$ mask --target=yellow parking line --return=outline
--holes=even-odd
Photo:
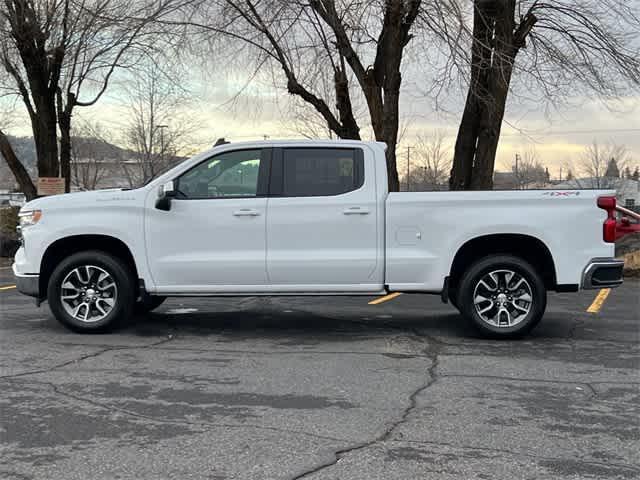
[[[610,293],[611,289],[601,289],[597,295],[592,303],[587,310],[588,313],[599,313],[605,301]]]
[[[380,297],[368,303],[368,305],[375,305],[383,303],[391,300],[403,294],[400,292],[396,292]]]
[[[0,286],[0,291],[14,289],[16,288],[16,285],[9,285],[5,286]]]

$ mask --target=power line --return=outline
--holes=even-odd
[[[610,133],[636,132],[640,132],[640,128],[617,128],[613,129],[604,129],[582,130],[549,131],[547,132],[524,132],[524,128],[522,132],[508,133],[504,133],[500,136],[518,136],[522,135],[541,136],[563,135],[582,134]]]

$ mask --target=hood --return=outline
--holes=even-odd
[[[70,205],[76,206],[81,205],[89,205],[96,202],[104,202],[130,200],[135,200],[134,190],[126,190],[122,188],[109,189],[90,191],[69,193],[38,198],[26,203],[20,210],[23,211]]]

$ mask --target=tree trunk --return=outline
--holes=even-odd
[[[32,200],[37,197],[37,190],[33,182],[26,169],[18,159],[4,132],[0,131],[0,152],[5,159],[17,182],[21,191],[25,194],[27,201]]]
[[[60,139],[60,167],[61,175],[65,180],[65,192],[70,192],[71,178],[71,133],[70,135],[71,127],[71,117],[65,113],[61,114],[59,119]]]
[[[486,0],[482,2],[476,0],[474,7],[474,24],[471,71],[471,79],[465,107],[456,142],[453,164],[449,183],[452,190],[484,190],[493,188],[493,173],[497,148],[515,59],[523,40],[514,38],[515,24],[515,2],[511,0],[506,2]]]
[[[454,158],[449,181],[450,190],[466,190],[471,183],[473,167],[473,161],[477,142],[478,130],[477,119],[479,110],[477,101],[469,91],[466,102],[465,108],[459,129],[454,152]]]
[[[389,192],[398,192],[400,189],[400,185],[399,178],[397,170],[397,158],[395,144],[394,142],[393,148],[388,146],[386,153],[386,159],[388,182],[388,186]]]
[[[341,132],[336,132],[340,138],[347,139],[360,140],[359,127],[353,113],[352,103],[351,103],[348,80],[345,70],[344,60],[342,57],[342,65],[341,69],[335,69],[334,81],[336,96],[336,107],[339,113],[339,117],[341,126]]]
[[[491,103],[485,106],[478,134],[478,140],[475,153],[475,158],[470,186],[471,190],[488,190],[493,188],[493,174],[497,149],[506,106],[509,84],[511,78],[512,68],[511,64],[505,64],[499,69],[500,73],[493,80],[491,99]]]
[[[59,166],[57,136],[57,119],[54,94],[45,90],[35,103],[36,107],[35,114],[31,119],[37,156],[38,177],[59,177]]]
[[[57,111],[58,113],[57,123],[60,130],[60,171],[61,175],[65,180],[65,192],[70,192],[71,180],[71,158],[72,154],[71,135],[71,124],[72,112],[75,105],[76,98],[74,94],[69,93],[67,97],[67,105],[63,106],[62,92],[59,87],[56,92]]]
[[[478,134],[473,174],[471,184],[471,190],[493,189],[493,175],[495,163],[495,158],[505,111],[507,98],[515,59],[519,46],[515,45],[514,33],[515,27],[515,0],[510,0],[507,2],[498,4],[496,11],[496,20],[494,30],[494,48],[488,84],[488,102],[484,105],[483,114],[480,121],[481,128]]]

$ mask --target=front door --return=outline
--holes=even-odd
[[[145,220],[147,256],[157,293],[213,293],[227,290],[226,286],[232,286],[234,291],[254,291],[267,282],[265,263],[266,259],[265,229],[266,225],[266,178],[268,174],[269,150],[253,149],[222,153],[204,161],[181,175],[176,182],[176,196],[169,211],[156,210],[154,197],[148,200]]]

